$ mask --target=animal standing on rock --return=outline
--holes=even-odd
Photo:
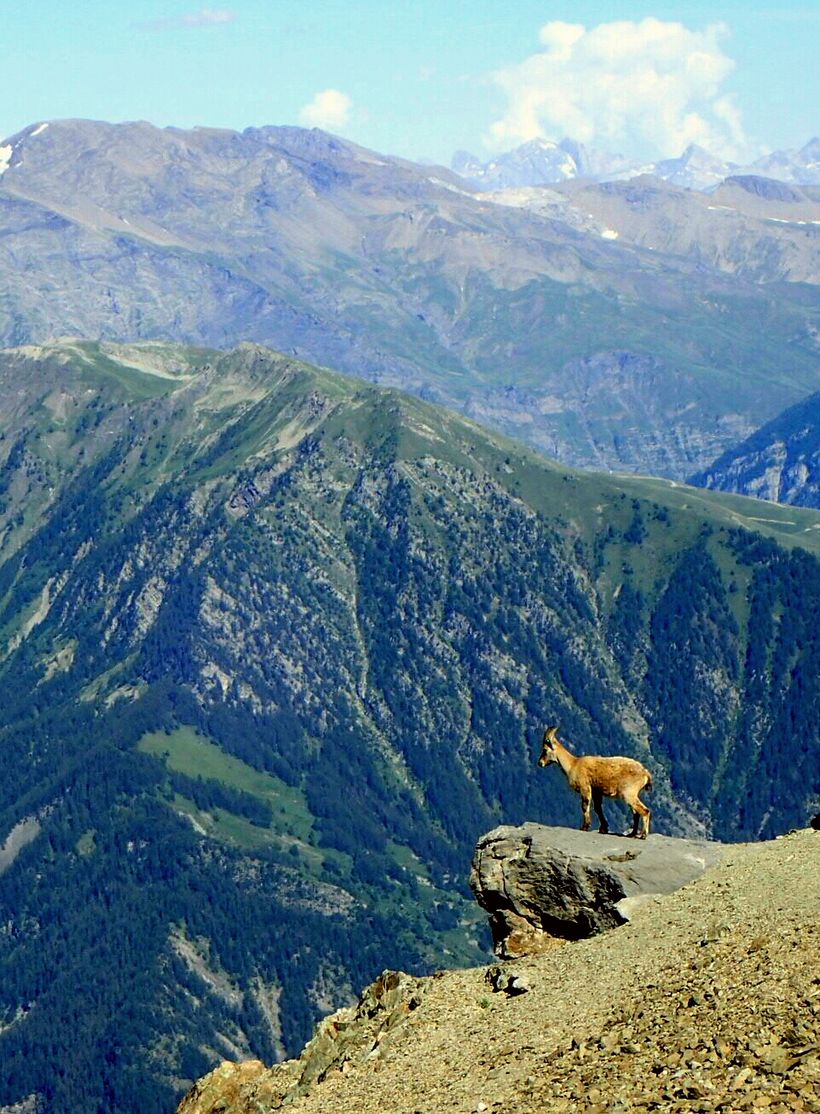
[[[652,775],[641,763],[628,757],[574,756],[557,738],[557,726],[547,727],[543,738],[539,766],[545,767],[555,762],[559,764],[572,788],[581,795],[582,811],[582,832],[590,829],[590,804],[592,804],[600,823],[599,832],[607,835],[609,829],[602,807],[603,796],[622,799],[633,810],[633,825],[629,836],[645,839],[649,833],[651,811],[639,798],[640,791],[652,788]]]

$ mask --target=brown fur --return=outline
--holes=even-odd
[[[623,799],[633,812],[633,826],[629,835],[645,839],[649,832],[651,811],[639,798],[639,792],[652,787],[652,775],[639,761],[626,757],[574,756],[557,738],[557,727],[548,727],[544,734],[539,764],[542,768],[556,761],[561,767],[572,789],[581,794],[582,820],[581,830],[586,831],[590,828],[590,804],[594,807],[600,825],[599,831],[606,835],[609,830],[602,808],[603,797]]]

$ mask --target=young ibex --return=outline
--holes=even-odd
[[[560,765],[571,787],[581,795],[582,819],[581,830],[588,831],[590,826],[590,803],[592,803],[600,823],[599,831],[605,835],[609,830],[602,808],[602,797],[621,798],[633,810],[633,825],[630,836],[645,839],[649,832],[651,811],[638,797],[643,788],[652,789],[652,775],[640,762],[626,757],[574,756],[557,738],[557,727],[553,726],[545,730],[539,764],[543,768],[556,761]],[[638,828],[642,820],[642,829],[639,834]]]

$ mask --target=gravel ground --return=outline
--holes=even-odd
[[[276,1068],[223,1066],[181,1109],[188,1113],[261,1114],[286,1102],[294,1114],[440,1114],[444,1112],[508,1114],[625,1114],[648,1111],[820,1113],[820,833],[806,829],[768,843],[731,846],[721,864],[678,892],[646,902],[627,926],[588,940],[559,945],[542,957],[504,966],[530,989],[512,998],[491,988],[485,968],[447,972],[415,983],[414,1000],[394,1011],[389,1021],[361,1020],[357,1052],[302,1097],[284,1093],[294,1077],[294,1064]]]

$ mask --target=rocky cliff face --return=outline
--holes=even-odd
[[[494,968],[442,973],[419,983],[394,975],[386,999],[384,978],[364,995],[358,1009],[329,1020],[316,1036],[315,1049],[335,1027],[337,1045],[348,1052],[323,1067],[310,1086],[294,1089],[314,1054],[308,1045],[301,1060],[268,1070],[260,1063],[224,1064],[196,1086],[180,1106],[180,1114],[264,1114],[285,1104],[304,1114],[327,1114],[338,1110],[411,1112],[426,1109],[458,1112],[498,1110],[529,1114],[544,1110],[601,1114],[611,1111],[773,1110],[779,1114],[813,1111],[820,1079],[820,1011],[815,984],[820,945],[815,913],[820,895],[820,835],[806,829],[772,843],[728,849],[721,863],[675,894],[653,898],[637,910],[632,923],[588,940],[562,944],[542,956],[508,965],[528,989],[515,995],[492,989],[498,982]]]
[[[791,408],[715,461],[710,467],[690,478],[690,482],[714,490],[727,491],[796,506],[820,508],[820,391]]]

